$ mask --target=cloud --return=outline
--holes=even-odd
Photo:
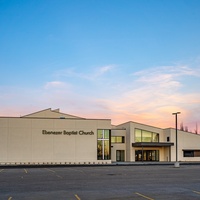
[[[96,75],[97,76],[103,75],[103,74],[107,73],[107,72],[112,70],[114,67],[113,65],[109,65],[105,66],[98,68]]]
[[[158,67],[140,71],[136,72],[131,75],[133,79],[132,81],[128,80],[129,81],[124,80],[123,85],[125,89],[118,94],[118,96],[112,96],[112,91],[107,99],[97,99],[97,105],[101,104],[102,110],[105,106],[107,113],[112,113],[112,119],[115,124],[122,123],[125,119],[129,120],[138,121],[149,124],[162,127],[168,127],[171,123],[173,126],[173,118],[171,117],[171,113],[177,111],[181,111],[182,113],[180,119],[189,123],[191,122],[189,113],[193,113],[199,108],[200,102],[200,95],[197,90],[192,92],[190,90],[191,85],[185,85],[185,81],[186,81],[188,77],[199,77],[199,70],[191,68],[187,66],[166,66],[162,67]],[[199,114],[194,117],[193,120],[198,120]],[[195,84],[200,84],[199,82]]]
[[[31,88],[0,88],[1,96],[0,98],[2,103],[1,113],[2,115],[2,108],[5,112],[15,104],[19,112],[27,110],[23,114],[36,111],[36,108],[41,109],[50,107],[59,108],[64,112],[82,117],[97,118],[111,118],[113,124],[123,123],[127,121],[134,121],[148,124],[160,127],[165,127],[174,126],[174,119],[171,112],[181,111],[179,120],[184,122],[184,125],[192,126],[196,120],[200,120],[200,97],[199,88],[193,85],[200,85],[199,77],[200,73],[199,68],[184,65],[164,66],[152,68],[135,72],[130,74],[121,68],[114,65],[107,65],[83,72],[78,72],[74,69],[68,69],[59,73],[55,80],[47,82],[39,88],[29,89]],[[190,81],[196,78],[194,84]],[[18,103],[14,100],[19,99]]]
[[[105,66],[97,67],[90,70],[88,73],[84,72],[79,72],[74,68],[69,68],[57,71],[56,73],[55,71],[55,76],[58,77],[68,77],[82,79],[93,81],[103,76],[114,69],[115,67],[115,65],[107,65]]]
[[[66,86],[66,83],[59,81],[50,81],[52,82],[47,82],[44,87],[46,89],[50,89],[55,88],[53,89],[58,88],[62,88]]]
[[[189,67],[186,65],[174,65],[172,66],[162,66],[151,68],[144,70],[143,70],[133,73],[133,75],[138,75],[140,76],[146,74],[144,75],[151,74],[149,75],[162,74],[168,74],[166,73],[170,74],[175,77],[176,76],[191,75],[195,75],[193,76],[200,75],[195,72],[200,71],[194,68]]]

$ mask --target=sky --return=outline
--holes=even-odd
[[[172,112],[182,112],[178,117],[178,124],[182,123],[193,133],[197,124],[200,133],[200,8],[200,0],[58,0],[0,0],[0,116],[22,116],[30,113],[49,108],[55,109],[60,108],[61,112],[88,118],[104,118],[112,120],[112,124],[116,125],[129,121],[133,121],[163,128],[174,127],[176,122]]]

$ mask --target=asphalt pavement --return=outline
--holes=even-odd
[[[49,166],[37,167],[30,167],[0,168],[0,200],[65,200],[146,200],[170,200],[200,200],[200,165],[195,164],[183,165],[176,169],[173,165],[151,165],[131,165],[97,166],[78,166],[56,167]]]

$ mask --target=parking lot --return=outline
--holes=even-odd
[[[195,200],[200,199],[200,165],[185,165],[175,169],[173,165],[160,165],[156,166],[152,165],[146,165],[144,166],[97,166],[77,167],[73,166],[61,167],[49,167],[51,166],[36,168],[32,167],[26,168],[0,168],[0,200],[36,200],[55,200],[53,199],[66,200],[128,200],[132,199],[141,200],[162,200],[175,199]]]

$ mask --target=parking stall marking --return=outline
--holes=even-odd
[[[75,171],[85,174],[87,174],[82,170],[78,169],[74,169],[70,168],[72,169],[69,168],[68,170]]]
[[[62,177],[58,175],[56,175],[57,177],[62,179]]]
[[[47,168],[45,168],[46,170],[51,172],[56,173],[55,171]]]
[[[57,177],[62,179],[63,177],[59,175],[56,174],[56,171],[46,168],[44,169],[48,171],[49,171],[55,174]]]
[[[1,168],[0,173],[5,170],[3,168],[2,170]]]
[[[77,200],[81,200],[79,196],[76,194],[75,195],[75,196]]]
[[[13,197],[9,197],[8,200],[11,200],[12,198]]]
[[[137,194],[137,195],[149,200],[154,200],[154,199],[146,196],[142,194],[136,192],[135,194]]]
[[[28,172],[25,168],[24,170],[27,175]]]
[[[195,193],[200,195],[200,192],[198,191],[192,191]]]

